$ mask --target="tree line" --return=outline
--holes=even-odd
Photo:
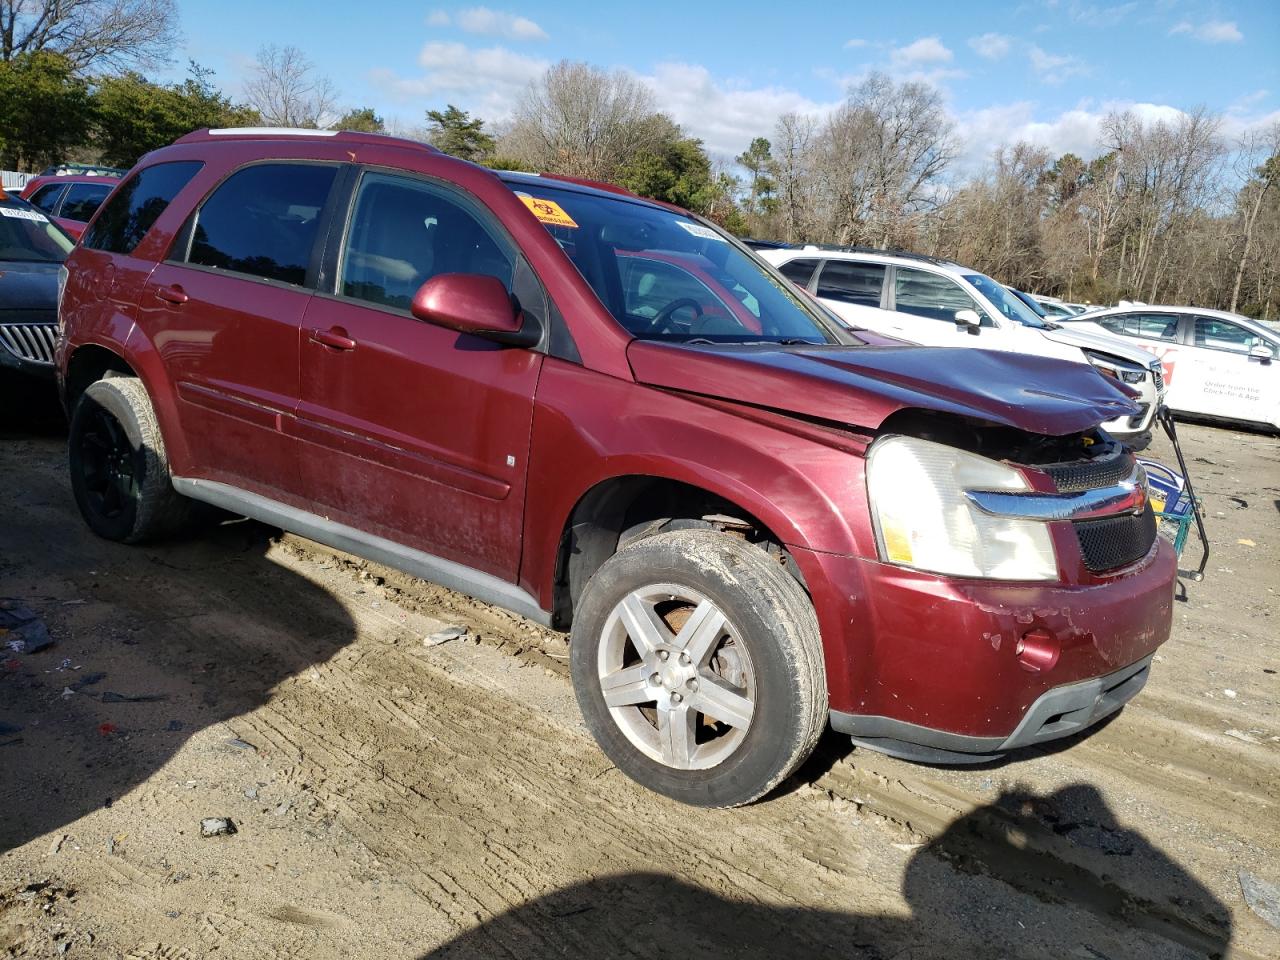
[[[1222,116],[1199,108],[1164,121],[1119,111],[1103,119],[1091,159],[1052,153],[1026,142],[999,145],[979,172],[963,175],[958,167],[961,145],[937,88],[874,73],[849,91],[842,105],[825,117],[788,113],[731,162],[711,158],[702,143],[662,111],[651,89],[631,74],[563,60],[530,84],[509,116],[491,124],[449,103],[423,112],[421,124],[387,131],[431,142],[447,153],[496,168],[527,169],[606,181],[704,214],[736,233],[769,239],[911,250],[957,261],[1024,289],[1102,304],[1127,299],[1217,307],[1271,319],[1280,315],[1280,123],[1229,140]],[[385,131],[383,119],[370,107],[341,110],[338,89],[295,47],[264,46],[243,80],[239,102],[219,90],[210,71],[193,62],[182,82],[157,85],[143,74],[165,58],[177,41],[174,0],[0,0],[0,166],[32,171],[57,162],[83,160],[122,166],[196,128],[261,124]]]

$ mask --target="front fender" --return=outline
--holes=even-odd
[[[784,429],[780,424],[736,415],[731,409],[597,373],[567,362],[547,359],[539,382],[533,425],[521,581],[549,610],[553,595],[556,559],[563,531],[577,503],[601,482],[630,475],[675,480],[715,494],[755,517],[785,544],[811,551],[852,555],[875,554],[865,491],[863,459],[847,450]]]

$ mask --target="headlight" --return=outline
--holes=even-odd
[[[1048,525],[1040,521],[994,516],[984,512],[966,497],[966,490],[1030,491],[1024,476],[1013,467],[945,445],[903,436],[890,436],[877,441],[869,452],[867,469],[870,504],[881,558],[887,562],[943,574],[1006,580],[1057,580],[1058,568]]]
[[[1144,369],[1126,364],[1104,354],[1098,354],[1091,351],[1086,351],[1086,355],[1090,363],[1106,375],[1129,384],[1136,384],[1141,383],[1146,379],[1147,373]]]

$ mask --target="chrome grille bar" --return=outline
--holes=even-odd
[[[0,324],[0,344],[18,357],[29,362],[44,364],[53,364],[57,333],[56,324]]]

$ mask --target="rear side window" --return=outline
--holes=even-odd
[[[338,169],[332,165],[289,163],[260,164],[241,169],[223,182],[199,208],[187,262],[298,285],[303,284],[317,235],[319,219]]]
[[[836,260],[826,261],[821,271],[817,291],[818,296],[844,303],[875,307],[880,306],[886,268],[881,264],[870,264]]]
[[[70,185],[58,216],[66,219],[87,222],[109,194],[113,184],[92,184],[78,183]]]
[[[777,268],[788,279],[800,287],[807,287],[812,277],[815,268],[819,262],[818,260],[801,258],[788,261]]]
[[[56,183],[45,185],[39,189],[30,197],[29,203],[46,211],[51,211],[57,202],[59,195],[66,185]]]
[[[1173,342],[1177,340],[1178,326],[1178,319],[1177,315],[1159,314],[1126,314],[1107,318],[1099,322],[1105,329],[1120,335]]]
[[[198,161],[176,161],[147,167],[128,179],[115,194],[83,238],[82,243],[86,248],[121,254],[131,253],[177,194],[194,176],[203,164]]]

